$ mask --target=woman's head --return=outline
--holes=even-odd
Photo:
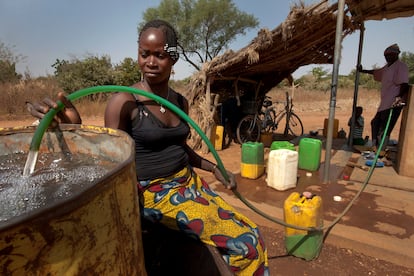
[[[148,22],[144,25],[139,34],[138,44],[140,41],[143,33],[149,29],[152,28],[158,29],[162,31],[164,33],[165,37],[165,50],[170,56],[172,60],[176,62],[177,61],[179,57],[178,48],[178,41],[177,34],[174,28],[167,22],[163,20],[157,19]]]
[[[176,32],[172,26],[166,22],[161,20],[153,20],[144,25],[139,34],[138,46],[138,64],[147,83],[158,84],[168,82],[173,66],[178,59],[177,45],[178,45]]]

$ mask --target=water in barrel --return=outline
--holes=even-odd
[[[27,214],[42,207],[58,202],[76,193],[78,193],[92,186],[114,166],[114,162],[84,154],[78,153],[74,154],[61,152],[59,153],[40,153],[37,162],[36,171],[32,174],[28,176],[22,176],[22,172],[26,162],[27,154],[21,153],[0,156],[0,222],[4,222],[14,217]]]

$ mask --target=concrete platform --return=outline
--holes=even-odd
[[[306,171],[298,170],[298,182],[296,188],[285,191],[278,191],[266,185],[265,174],[257,179],[248,179],[240,177],[240,162],[241,152],[240,145],[235,144],[229,149],[218,152],[226,168],[234,173],[238,182],[238,192],[258,209],[275,218],[283,220],[283,203],[292,192],[300,192],[309,191],[322,197],[325,226],[331,224],[347,207],[363,187],[365,188],[346,214],[341,219],[326,235],[326,242],[345,248],[350,248],[366,255],[407,267],[414,268],[414,178],[398,176],[393,167],[378,168],[374,170],[368,184],[364,185],[367,172],[357,168],[352,168],[346,165],[348,161],[361,163],[361,154],[339,149],[333,150],[330,166],[330,180],[328,184],[322,184],[324,164],[323,160],[318,171],[311,172],[313,176],[306,176]],[[212,175],[204,172],[199,172],[224,199],[247,215],[259,225],[279,229],[284,229],[283,225],[278,224],[263,217],[251,210],[230,191],[224,189],[220,183],[216,181]],[[333,199],[334,196],[339,196],[343,199],[338,202]],[[343,180],[345,174],[351,177],[348,181]],[[206,158],[214,160],[210,153]]]

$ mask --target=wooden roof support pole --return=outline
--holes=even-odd
[[[206,101],[206,107],[207,107],[210,114],[206,114],[207,116],[211,116],[211,118],[206,118],[206,120],[210,122],[214,122],[214,118],[215,110],[211,110],[216,108],[216,106],[214,106],[214,99],[212,102],[211,91],[211,78],[207,77],[206,84],[206,95],[205,93]],[[205,130],[206,136],[210,138],[212,133],[213,128],[213,124],[212,123],[208,123]],[[204,143],[202,143],[201,149],[202,153],[207,154],[209,151],[208,146]]]
[[[237,102],[237,106],[240,107],[241,105],[240,95],[238,87],[238,83],[239,79],[238,77],[234,82],[235,95]]]
[[[353,135],[355,128],[355,116],[358,97],[358,92],[360,76],[360,71],[356,70],[354,86],[354,90],[353,105],[352,114],[351,125],[349,134],[348,139],[348,147],[351,149],[353,146]],[[357,69],[361,64],[361,60],[362,52],[364,37],[364,33],[365,29],[363,21],[361,24],[359,41],[359,45],[357,61]]]
[[[257,99],[260,89],[260,88],[263,84],[261,79],[257,84],[255,92],[255,101],[257,101]]]

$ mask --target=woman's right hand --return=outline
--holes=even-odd
[[[53,127],[60,123],[77,124],[81,124],[81,118],[78,112],[72,103],[66,98],[64,92],[59,92],[57,99],[63,103],[64,107],[60,112],[58,112],[51,125]],[[52,108],[58,108],[57,102],[52,100],[49,98],[45,98],[43,101],[34,103],[27,102],[27,108],[31,115],[41,120],[45,115]]]

